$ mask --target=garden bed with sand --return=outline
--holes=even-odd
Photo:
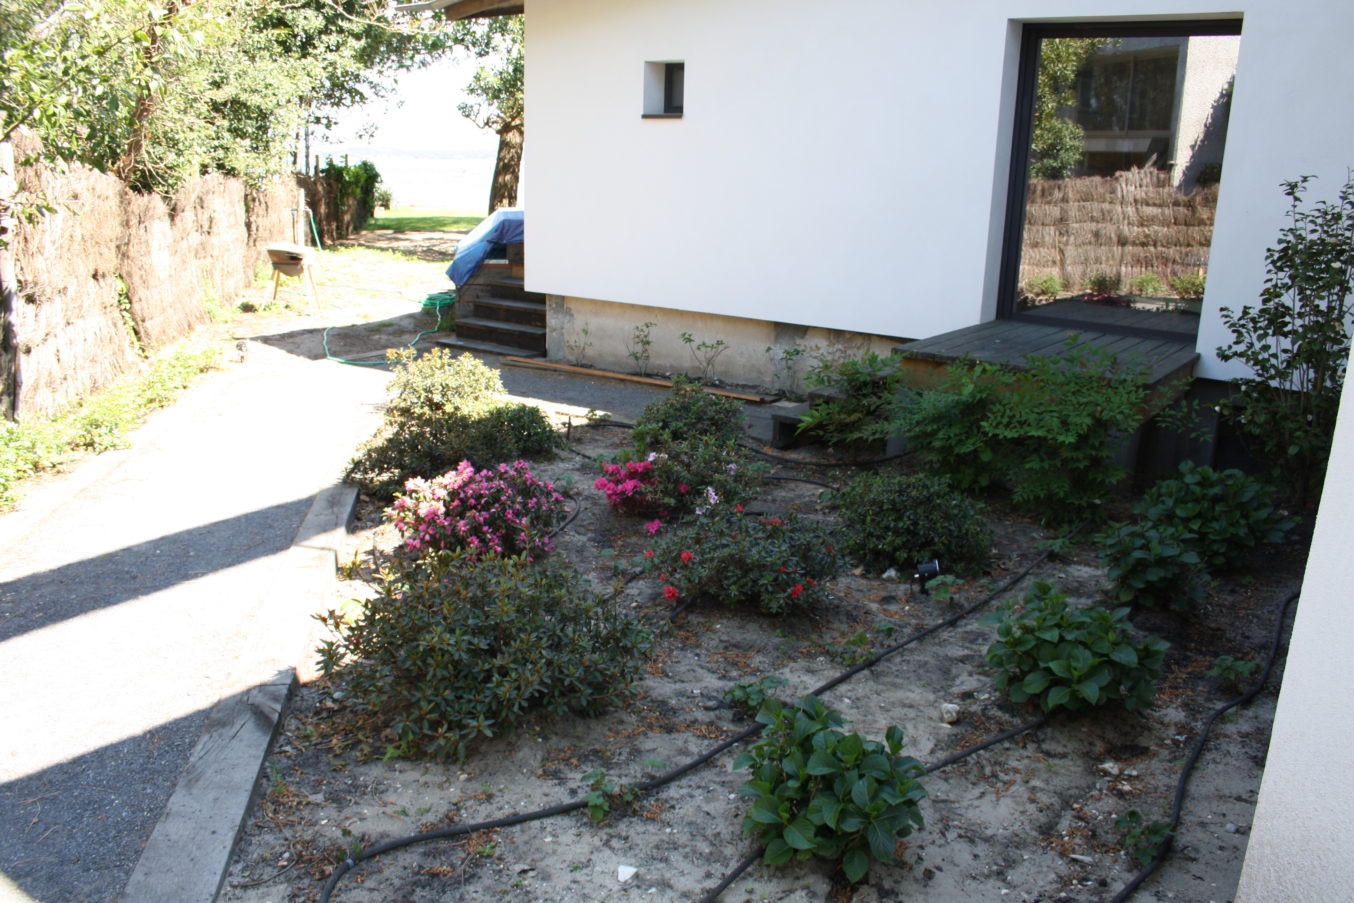
[[[979,618],[1040,580],[1052,581],[1076,603],[1104,605],[1105,574],[1089,544],[1049,556],[1039,546],[1052,534],[993,505],[994,553],[988,575],[927,595],[913,581],[870,578],[858,569],[830,582],[831,601],[805,614],[778,616],[703,606],[674,611],[654,579],[631,580],[618,602],[659,634],[628,705],[592,718],[529,718],[519,733],[474,744],[465,763],[382,759],[383,739],[354,734],[340,685],[322,678],[303,686],[265,770],[259,802],[243,831],[221,898],[224,903],[313,902],[343,859],[398,837],[522,813],[583,798],[599,770],[617,787],[641,784],[708,752],[756,723],[724,698],[729,688],[773,674],[787,682],[773,693],[788,702],[908,638],[972,608],[973,613],[904,647],[821,696],[847,719],[846,729],[880,740],[891,725],[904,730],[907,754],[931,764],[1038,715],[1005,699],[983,657],[996,632]],[[1134,713],[1116,707],[1064,715],[923,777],[925,828],[898,842],[894,865],[874,863],[864,881],[851,886],[833,864],[818,860],[781,866],[753,865],[718,898],[725,901],[1013,900],[1111,901],[1139,869],[1117,817],[1136,809],[1145,823],[1167,820],[1183,765],[1206,718],[1234,693],[1206,674],[1218,655],[1264,660],[1285,599],[1298,587],[1306,545],[1275,548],[1260,568],[1215,581],[1204,604],[1189,614],[1141,609],[1132,616],[1138,629],[1170,641],[1154,708]],[[711,890],[756,847],[741,825],[749,802],[736,792],[749,775],[731,768],[744,742],[672,782],[625,802],[619,797],[599,824],[583,810],[516,826],[414,844],[356,864],[333,889],[334,901],[695,901]],[[1219,720],[1190,783],[1172,855],[1133,899],[1225,902],[1234,894],[1262,770],[1280,669],[1256,702]],[[615,514],[593,486],[599,464],[629,444],[629,433],[614,426],[574,428],[572,448],[532,470],[567,490],[575,516],[555,539],[555,552],[604,588],[652,544],[641,519]],[[770,473],[813,481],[767,480],[749,511],[833,522],[818,483],[838,484],[847,471],[779,461]],[[363,501],[342,572],[342,597],[369,597],[374,572],[399,543],[379,506]]]

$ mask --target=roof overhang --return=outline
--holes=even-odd
[[[398,12],[409,12],[442,11],[450,19],[483,18],[520,14],[524,11],[524,0],[421,0],[421,2],[399,4],[395,7]]]

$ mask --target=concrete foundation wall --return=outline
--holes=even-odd
[[[547,354],[552,359],[622,372],[639,372],[640,366],[630,352],[640,353],[635,330],[649,322],[648,369],[654,373],[698,373],[702,367],[698,345],[726,342],[713,361],[709,374],[716,379],[794,392],[802,392],[804,375],[818,358],[858,358],[870,351],[886,355],[898,342],[899,338],[741,318],[559,296],[548,297]],[[682,341],[682,332],[691,334],[692,343]]]

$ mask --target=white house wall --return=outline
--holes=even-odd
[[[1349,115],[1354,62],[1347,45],[1354,28],[1354,4],[1312,0],[1258,0],[1244,8],[1216,3],[1073,0],[926,2],[859,0],[843,8],[802,0],[527,0],[527,161],[532,188],[527,287],[554,295],[886,335],[925,337],[994,317],[1020,23],[1243,16],[1244,25],[1199,349],[1205,354],[1200,376],[1227,376],[1210,351],[1227,338],[1216,309],[1254,300],[1263,282],[1263,254],[1284,222],[1279,182],[1308,172],[1321,176],[1313,196],[1334,194],[1354,159],[1354,118]],[[642,119],[645,62],[651,61],[685,62],[685,111],[681,119]]]

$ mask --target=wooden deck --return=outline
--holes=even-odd
[[[1097,304],[1075,299],[1065,299],[1021,310],[1016,317],[1016,321],[1045,320],[1057,321],[1050,324],[1072,328],[1101,328],[1159,333],[1163,338],[1175,338],[1192,343],[1199,327],[1199,317],[1197,313],[1167,310],[1153,310],[1110,304]],[[1078,327],[1068,326],[1067,320],[1076,320]]]
[[[1059,356],[1066,351],[1069,337],[1076,336],[1081,346],[1112,354],[1125,363],[1146,368],[1151,386],[1190,378],[1199,356],[1194,347],[1193,335],[1177,339],[1144,337],[1096,331],[1083,327],[1075,328],[1009,319],[1000,319],[900,345],[897,349],[906,353],[902,367],[923,381],[934,376],[937,369],[960,359],[968,359],[1021,367],[1027,355]]]

